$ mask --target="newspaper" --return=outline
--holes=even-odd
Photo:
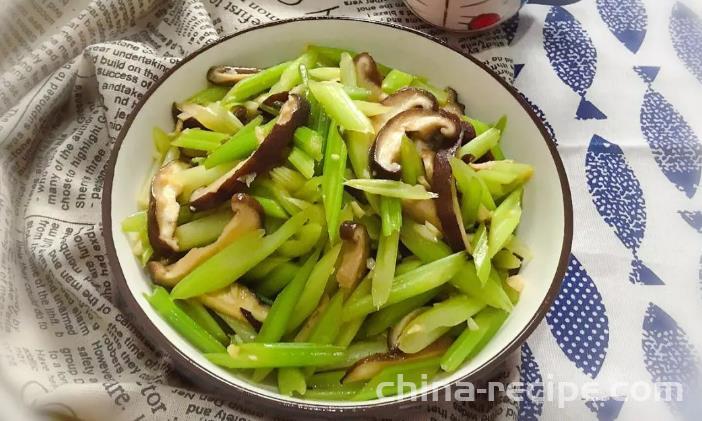
[[[0,17],[0,288],[0,419],[30,419],[30,413],[86,420],[100,419],[144,420],[149,419],[248,420],[268,417],[243,402],[226,402],[202,393],[178,376],[165,358],[130,324],[115,303],[115,292],[106,259],[101,220],[101,201],[106,165],[115,141],[127,117],[147,89],[184,56],[228,33],[275,20],[304,15],[354,16],[415,27],[479,57],[511,82],[512,63],[505,53],[506,40],[501,30],[476,38],[448,35],[421,22],[399,0],[192,0],[165,2],[154,0],[48,0],[32,2],[13,0],[4,2]],[[416,419],[516,419],[516,404],[503,397],[492,403],[438,403],[419,408]],[[503,377],[515,377],[518,362],[514,359],[505,366]]]

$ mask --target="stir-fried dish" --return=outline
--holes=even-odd
[[[532,175],[532,167],[505,158],[499,140],[507,122],[505,116],[492,125],[470,117],[453,89],[439,89],[422,77],[378,64],[370,54],[310,45],[300,57],[265,69],[217,66],[207,71],[208,88],[173,104],[174,128],[169,132],[154,127],[155,154],[152,169],[137,201],[140,211],[124,220],[122,227],[155,286],[147,299],[158,314],[212,363],[233,370],[236,374],[290,396],[327,400],[364,400],[378,398],[378,385],[402,374],[405,386],[456,369],[475,356],[496,333],[517,301],[524,282],[518,273],[530,252],[513,235],[520,221],[523,186]],[[403,393],[400,387],[382,387],[381,395]]]

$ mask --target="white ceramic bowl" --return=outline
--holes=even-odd
[[[107,175],[103,207],[103,220],[110,258],[122,303],[134,322],[153,343],[166,353],[178,369],[203,389],[254,406],[287,412],[315,411],[316,415],[339,411],[380,413],[412,405],[416,399],[437,388],[447,387],[458,380],[486,375],[519,346],[542,319],[560,285],[570,250],[572,231],[572,213],[570,195],[564,169],[552,142],[541,123],[518,93],[476,60],[460,53],[421,33],[401,27],[350,19],[303,19],[278,22],[239,32],[208,46],[185,58],[150,89],[130,116],[117,141]],[[336,402],[304,400],[282,396],[273,391],[234,376],[229,372],[210,363],[156,314],[143,296],[153,288],[150,279],[132,254],[126,238],[120,230],[120,221],[137,210],[135,199],[149,168],[151,157],[151,131],[154,125],[167,129],[172,126],[171,103],[204,88],[206,84],[205,72],[211,66],[220,64],[265,67],[296,57],[308,43],[367,51],[379,62],[416,74],[428,76],[434,84],[453,86],[471,116],[487,121],[494,121],[502,114],[508,115],[509,123],[503,138],[505,155],[534,166],[535,174],[525,190],[522,220],[518,235],[533,251],[534,257],[521,271],[527,281],[519,302],[501,329],[483,350],[454,373],[441,376],[415,394],[361,402]]]

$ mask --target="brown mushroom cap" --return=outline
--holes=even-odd
[[[184,119],[179,118],[182,111],[179,104],[173,101],[171,111],[172,117],[175,123],[181,120],[182,124],[181,129],[196,128],[206,130],[211,131],[198,121],[198,120],[191,116]]]
[[[206,246],[190,249],[188,253],[177,261],[169,265],[156,261],[149,262],[147,268],[151,274],[154,282],[164,286],[173,287],[196,267],[231,243],[245,233],[261,228],[264,216],[262,207],[254,198],[242,193],[234,195],[231,200],[232,218],[226,225],[216,241]]]
[[[426,141],[432,142],[437,149],[445,148],[461,140],[462,128],[459,119],[454,115],[442,110],[411,109],[400,113],[388,121],[378,133],[370,151],[371,159],[371,168],[375,176],[398,180],[401,175],[401,167],[399,163],[401,144],[403,136],[409,133],[414,133]]]
[[[229,66],[213,66],[208,70],[207,75],[208,81],[216,85],[225,86],[230,86],[235,84],[241,80],[254,74],[259,72],[260,70],[256,68],[237,67]]]
[[[306,123],[309,115],[309,103],[301,96],[294,94],[290,94],[288,99],[281,108],[278,119],[270,132],[250,157],[240,163],[231,170],[209,185],[195,190],[191,196],[190,205],[194,210],[211,209],[229,198],[235,193],[245,188],[244,182],[245,178],[267,173],[271,169],[284,163],[289,151],[289,147],[295,130]]]
[[[175,234],[180,207],[177,198],[182,190],[182,185],[175,180],[173,176],[189,167],[185,163],[178,161],[173,161],[160,168],[152,180],[151,187],[151,192],[147,214],[147,232],[150,243],[157,257],[167,257],[177,253],[179,249]]]
[[[215,311],[243,321],[249,322],[249,320],[242,310],[246,311],[256,320],[260,322],[264,321],[267,316],[269,310],[269,306],[261,302],[255,294],[245,286],[235,282],[228,287],[198,296],[201,303]]]
[[[402,205],[403,211],[414,221],[421,224],[428,222],[442,232],[442,227],[437,211],[435,199],[416,200],[402,199]]]
[[[355,67],[357,78],[357,82],[360,87],[371,90],[371,99],[378,100],[383,94],[381,87],[383,77],[379,71],[376,63],[370,54],[363,52],[355,56],[353,60]]]
[[[336,279],[340,288],[350,289],[354,287],[367,271],[367,261],[370,255],[370,238],[364,225],[350,221],[344,221],[340,227],[340,238],[342,239],[341,262],[336,273]]]
[[[457,146],[455,147],[439,151],[435,156],[434,165],[434,172],[432,180],[432,190],[438,194],[436,206],[439,219],[440,219],[444,236],[447,242],[454,251],[459,251],[468,249],[468,241],[463,222],[454,179],[450,163],[450,159],[455,153]]]
[[[398,114],[409,109],[418,108],[436,110],[438,106],[436,98],[430,93],[422,89],[408,87],[399,90],[381,101],[380,103],[385,106],[390,107],[389,111],[381,115],[375,116],[371,119],[375,132],[378,133],[388,121]]]
[[[360,360],[348,369],[341,382],[345,384],[370,379],[386,367],[406,362],[436,357],[444,354],[453,341],[447,336],[443,336],[416,354],[407,354],[397,350],[392,350],[387,353],[381,354],[375,354]]]
[[[448,100],[446,104],[441,108],[456,115],[459,117],[465,114],[465,105],[458,100],[458,96],[456,91],[450,87],[447,87],[446,90],[448,93]]]

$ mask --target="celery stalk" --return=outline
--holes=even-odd
[[[184,299],[199,295],[225,287],[236,280],[275,251],[283,243],[295,233],[309,218],[304,211],[296,214],[287,221],[275,232],[262,239],[260,231],[243,236],[197,267],[178,283],[171,293],[174,298]]]
[[[416,76],[406,73],[396,69],[392,69],[386,76],[382,82],[381,88],[384,92],[388,94],[392,94],[401,89],[410,85]]]
[[[194,299],[187,300],[179,300],[175,303],[190,317],[203,328],[221,343],[226,346],[229,342],[229,338],[228,336],[209,312],[202,303]]]
[[[437,338],[432,338],[428,333],[436,330],[440,332],[465,321],[485,307],[485,303],[477,299],[460,294],[447,299],[441,302],[434,304],[431,308],[412,319],[403,330],[398,339],[398,346],[401,351],[408,353],[416,353],[432,343]],[[444,333],[438,333],[437,337],[442,335]]]
[[[302,82],[302,78],[299,72],[299,68],[302,64],[307,68],[312,68],[316,63],[317,54],[313,52],[306,52],[296,59],[289,63],[280,76],[279,80],[270,87],[269,94],[280,93],[278,92],[288,91]]]
[[[319,303],[330,275],[333,273],[336,261],[342,245],[338,244],[332,248],[319,260],[310,274],[303,290],[288,321],[287,328],[287,332],[291,332],[302,324],[303,321],[312,313]]]
[[[400,238],[403,244],[415,255],[420,258],[423,262],[428,263],[448,256],[452,253],[450,247],[445,243],[439,240],[433,241],[421,235],[416,228],[420,225],[406,217],[400,233]]]
[[[484,343],[491,338],[508,315],[503,311],[490,308],[486,308],[478,313],[474,319],[478,327],[475,331],[466,327],[461,334],[452,344],[441,359],[441,366],[444,371],[451,372],[455,371],[469,356],[476,354]]]
[[[501,309],[507,312],[511,312],[513,308],[511,300],[502,287],[502,283],[496,271],[492,270],[486,282],[483,286],[478,278],[475,265],[473,261],[468,261],[456,274],[451,280],[451,284],[461,291],[469,295],[477,298],[483,301],[492,307]]]
[[[391,305],[423,293],[444,284],[452,278],[462,266],[465,261],[465,252],[459,252],[446,257],[424,265],[410,272],[404,274],[395,278],[392,284],[390,293],[384,306]],[[344,320],[347,321],[374,311],[373,301],[372,296],[367,295],[359,299],[348,303],[344,306]]]
[[[229,89],[228,87],[222,86],[210,86],[198,92],[183,102],[190,103],[195,103],[200,105],[204,105],[221,100],[225,96]]]
[[[215,166],[229,161],[242,159],[249,156],[258,146],[258,141],[255,132],[255,128],[259,126],[263,119],[260,115],[249,122],[226,142],[210,153],[203,163],[204,166],[209,169]]]
[[[424,176],[424,166],[414,144],[407,136],[403,136],[400,155],[402,179],[403,182],[412,185],[417,184],[417,181],[420,176]]]
[[[521,216],[521,201],[522,189],[520,188],[513,192],[503,200],[494,212],[492,216],[488,238],[489,250],[489,256],[492,257],[504,246],[519,223]]]
[[[230,136],[226,133],[222,133],[204,130],[195,128],[196,129],[184,129],[176,139],[171,142],[171,145],[188,149],[200,150],[210,152],[220,147],[221,142]]]
[[[336,124],[333,123],[330,128],[326,147],[323,167],[322,184],[322,197],[324,205],[329,237],[333,244],[339,237],[340,216],[343,194],[343,186],[344,172],[346,168],[347,150],[344,142],[338,131]]]
[[[342,127],[347,130],[369,133],[373,133],[373,128],[370,121],[358,108],[340,84],[333,82],[321,82],[309,81],[309,89],[321,105],[326,113]]]
[[[472,156],[472,160],[477,160],[495,146],[499,140],[500,136],[500,131],[494,128],[490,128],[467,143],[460,148],[457,154],[458,157],[462,157],[468,155]]]
[[[488,253],[488,234],[485,225],[481,224],[475,234],[474,233],[472,248],[473,250],[472,255],[476,266],[477,274],[481,284],[484,286],[490,274],[491,268],[491,262]]]
[[[355,67],[352,56],[348,52],[343,52],[340,56],[339,69],[340,67],[340,80],[343,85],[348,86],[355,87],[357,86],[356,73]]]
[[[301,268],[297,265],[290,262],[285,262],[273,270],[260,284],[256,285],[255,289],[257,293],[266,297],[272,297],[280,291],[290,282],[291,282],[297,272]]]
[[[327,81],[331,80],[333,81],[340,80],[341,76],[341,69],[338,67],[321,67],[319,68],[309,69],[309,76],[316,80]]]
[[[435,288],[419,295],[418,295],[388,306],[376,312],[369,316],[364,327],[364,334],[368,337],[377,335],[387,330],[410,312],[424,305],[436,296],[439,292],[439,288]]]
[[[258,196],[253,196],[259,203],[263,209],[265,215],[274,218],[287,219],[288,215],[282,207],[274,200],[269,198]]]
[[[178,241],[179,249],[183,251],[209,244],[216,240],[232,217],[232,212],[228,210],[224,210],[219,212],[197,219],[177,227],[175,231],[175,237]]]
[[[426,191],[422,185],[411,185],[398,181],[382,179],[353,179],[345,182],[344,184],[350,187],[370,193],[388,197],[393,197],[401,199],[411,199],[415,200],[432,199],[438,197],[435,193]]]
[[[322,150],[323,140],[320,134],[314,130],[303,126],[295,130],[293,139],[294,145],[302,150],[318,162],[322,159]]]
[[[202,352],[211,353],[224,352],[224,346],[214,337],[185,313],[182,309],[177,306],[164,288],[160,287],[156,287],[151,295],[145,297],[157,313],[181,335]]]
[[[300,395],[305,395],[307,388],[305,377],[301,370],[293,367],[286,368],[280,368],[277,372],[277,381],[279,393],[288,396],[292,396],[295,392]]]
[[[236,83],[227,93],[221,101],[225,107],[230,107],[238,103],[242,102],[267,89],[274,85],[280,78],[284,71],[287,69],[291,62],[287,61],[265,69]]]
[[[288,343],[284,342],[272,343],[262,343],[252,342],[239,345],[230,345],[226,354],[206,353],[204,357],[216,364],[228,368],[259,368],[319,366],[336,363],[344,359],[344,348],[331,345],[324,345],[309,343]]]
[[[399,243],[399,230],[394,230],[388,235],[382,235],[379,241],[372,283],[372,303],[375,308],[379,308],[388,301],[392,288]]]
[[[300,172],[305,178],[309,180],[314,176],[315,166],[315,162],[313,158],[304,151],[296,146],[294,146],[288,157],[288,162]]]

